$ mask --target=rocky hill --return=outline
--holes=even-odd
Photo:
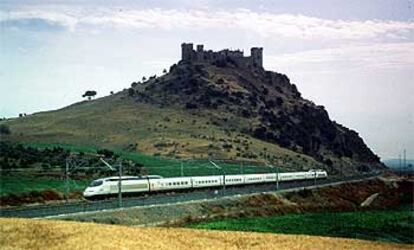
[[[63,143],[127,148],[161,156],[200,157],[206,158],[210,156],[222,158],[265,160],[299,169],[322,167],[328,169],[332,174],[371,170],[384,168],[379,159],[365,144],[356,132],[330,120],[328,113],[323,107],[303,98],[295,86],[286,75],[265,70],[260,67],[242,67],[230,57],[206,63],[181,61],[170,67],[169,72],[159,77],[154,76],[143,82],[133,82],[131,87],[120,92],[100,99],[78,103],[60,110],[36,114],[5,122],[11,129],[12,133],[4,138],[13,141]]]
[[[330,167],[336,168],[341,166],[354,167],[360,171],[365,171],[372,167],[382,167],[377,156],[369,149],[355,131],[349,129],[331,120],[325,108],[303,98],[295,85],[291,83],[286,75],[264,70],[263,68],[251,68],[239,67],[235,61],[229,58],[209,64],[181,62],[171,67],[169,73],[161,77],[151,79],[143,83],[134,84],[128,92],[130,97],[137,102],[143,102],[155,105],[181,108],[204,117],[210,117],[211,123],[230,130],[244,133],[261,140],[276,144],[302,154],[308,155]]]

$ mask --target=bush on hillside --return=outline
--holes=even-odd
[[[4,134],[6,135],[11,134],[11,131],[8,125],[4,124],[0,124],[0,134]]]

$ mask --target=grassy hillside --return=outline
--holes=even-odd
[[[39,113],[2,122],[10,126],[11,134],[2,136],[2,140],[7,140],[36,146],[49,145],[68,145],[77,149],[93,150],[104,147],[119,151],[126,156],[134,158],[137,152],[147,156],[161,156],[171,158],[207,158],[210,153],[214,158],[239,159],[254,161],[261,161],[266,158],[275,164],[283,165],[288,169],[304,169],[320,167],[323,165],[308,156],[297,153],[274,144],[255,139],[248,135],[226,129],[220,126],[213,125],[208,117],[195,116],[185,110],[170,108],[161,108],[149,104],[137,103],[120,93],[115,95],[95,100],[78,103],[60,110]]]

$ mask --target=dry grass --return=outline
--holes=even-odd
[[[225,133],[223,127],[213,125],[211,116],[208,112],[203,115],[193,116],[190,112],[176,108],[161,108],[148,104],[136,103],[131,99],[121,99],[121,95],[116,95],[80,103],[58,110],[38,113],[21,118],[14,119],[0,123],[6,123],[13,133],[6,138],[15,142],[73,144],[71,145],[117,148],[123,148],[131,144],[137,144],[136,150],[150,155],[157,154],[165,156],[179,156],[183,158],[207,158],[207,151],[210,150],[218,158],[227,158],[236,157],[237,153],[236,148],[245,148],[241,143],[232,143],[233,148],[227,151],[223,148],[219,139],[233,141],[238,133],[234,132],[230,135]],[[274,144],[255,139],[248,135],[238,139],[250,142],[248,152],[262,152],[265,147],[268,155],[274,155],[281,159],[284,159],[285,165],[293,167],[305,165],[310,167],[317,168],[322,166],[312,158],[303,154],[299,154]],[[247,124],[240,118],[229,118],[234,124]],[[158,142],[168,142],[166,146],[160,147],[154,147]],[[209,149],[212,134],[215,138],[214,147]],[[221,117],[227,117],[229,114],[221,113],[215,115]]]
[[[403,245],[348,239],[292,235],[267,234],[259,233],[196,230],[188,229],[164,228],[135,228],[120,226],[102,225],[86,223],[40,220],[16,219],[0,219],[0,249],[7,249],[277,249],[393,249],[412,249],[412,245]]]

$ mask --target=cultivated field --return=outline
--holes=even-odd
[[[360,249],[412,249],[412,245],[392,244],[348,239],[294,235],[287,235],[239,232],[211,231],[188,229],[166,228],[134,228],[121,226],[101,225],[88,223],[19,219],[0,219],[0,249],[7,249]]]
[[[192,228],[223,230],[278,233],[291,234],[300,234],[354,238],[401,243],[414,244],[414,214],[412,211],[412,206],[407,206],[400,210],[373,211],[355,212],[331,213],[318,213],[290,214],[282,216],[263,217],[234,219],[227,219],[216,221],[191,225]]]

